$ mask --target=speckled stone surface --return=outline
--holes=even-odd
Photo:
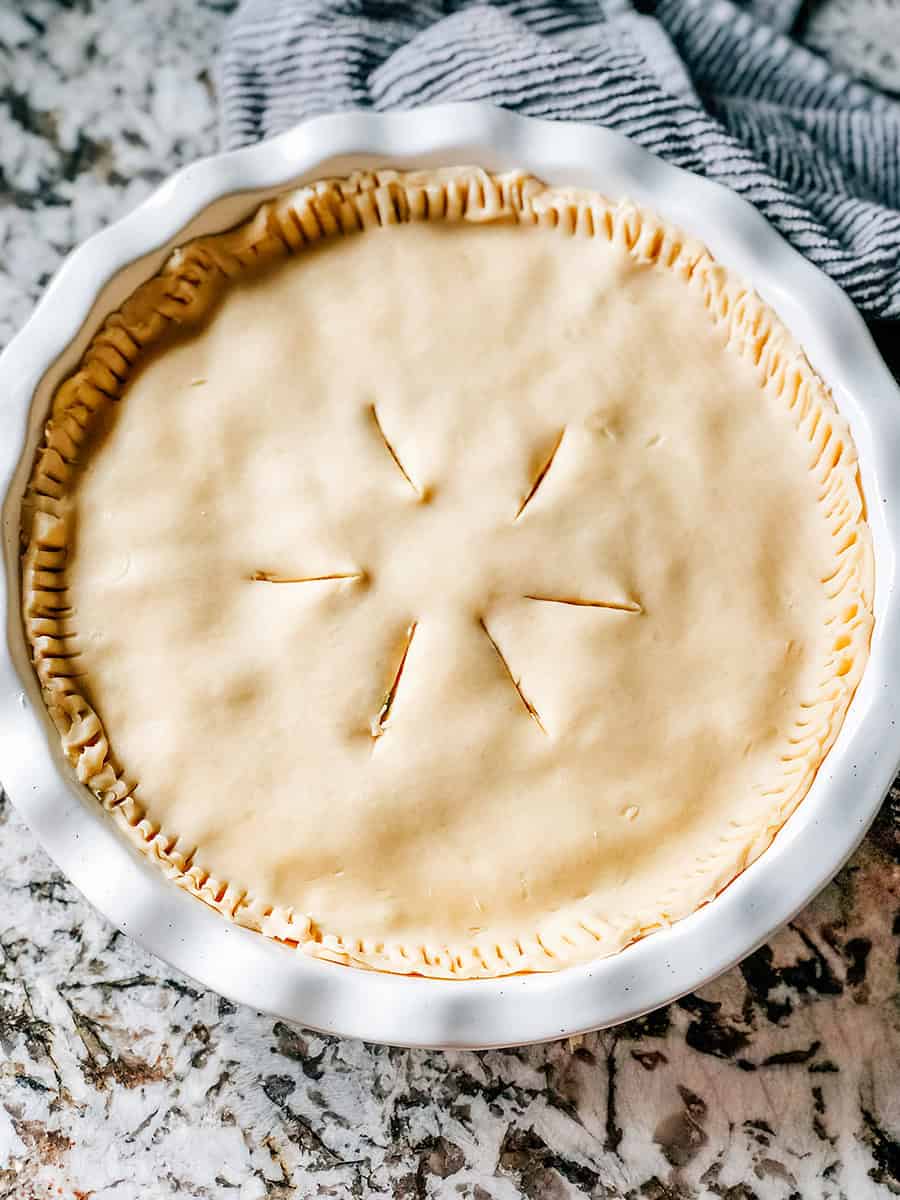
[[[767,1200],[863,1199],[900,1194],[900,1010],[897,1005],[900,928],[900,800],[892,795],[862,848],[829,889],[769,945],[703,992],[626,1026],[569,1043],[512,1051],[450,1054],[386,1049],[315,1035],[221,1000],[147,955],[98,917],[55,870],[5,799],[0,806],[0,1198],[19,1200],[306,1197],[609,1198]],[[97,0],[67,5],[44,0],[0,4],[0,344],[21,325],[61,257],[75,242],[126,211],[174,167],[216,147],[216,113],[210,65],[229,4]]]

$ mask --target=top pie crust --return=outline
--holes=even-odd
[[[853,442],[826,389],[774,313],[697,244],[644,210],[514,173],[497,176],[469,168],[410,174],[382,171],[318,183],[278,197],[238,229],[185,245],[100,328],[75,374],[57,390],[24,507],[24,618],[45,700],[76,772],[137,844],[183,887],[237,921],[321,957],[394,972],[456,978],[553,969],[614,951],[706,903],[764,850],[805,793],[837,733],[866,661],[872,622],[873,562]]]

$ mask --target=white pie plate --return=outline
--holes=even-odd
[[[232,999],[324,1031],[404,1046],[483,1047],[541,1041],[611,1025],[657,1007],[709,981],[753,950],[813,897],[839,869],[863,837],[897,771],[900,658],[900,604],[894,587],[900,522],[900,394],[855,310],[837,287],[784,242],[755,210],[727,190],[661,162],[620,136],[598,128],[525,119],[479,103],[384,115],[355,112],[312,120],[264,144],[200,161],[177,173],[132,214],[87,241],[64,263],[27,325],[0,358],[0,474],[5,582],[0,598],[7,635],[0,657],[0,776],[17,807],[60,868],[103,914],[148,949],[210,988]],[[391,976],[319,962],[233,925],[167,881],[130,846],[64,762],[32,672],[19,613],[18,533],[20,500],[51,393],[60,379],[70,372],[102,318],[161,265],[172,247],[190,237],[227,228],[249,214],[262,200],[291,185],[369,165],[417,166],[478,163],[490,169],[522,167],[551,182],[580,184],[645,203],[702,240],[775,308],[830,386],[852,427],[860,455],[876,555],[876,623],[870,661],[839,738],[808,795],[766,852],[708,907],[609,958],[550,974],[455,982]]]

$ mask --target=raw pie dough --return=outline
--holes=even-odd
[[[24,614],[46,700],[74,768],[135,840],[182,886],[236,920],[321,957],[392,971],[456,978],[554,969],[612,951],[702,906],[763,851],[805,793],[838,731],[865,663],[872,622],[873,559],[852,441],[826,390],[773,312],[692,242],[648,212],[514,173],[495,177],[473,168],[407,175],[386,171],[308,186],[265,205],[244,227],[185,246],[105,324],[55,398],[25,507]]]

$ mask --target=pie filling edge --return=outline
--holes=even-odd
[[[712,258],[704,246],[626,200],[613,204],[593,192],[551,188],[519,170],[495,176],[474,167],[406,173],[384,170],[319,182],[272,199],[235,230],[198,239],[175,251],[159,273],[139,288],[94,336],[76,372],[57,389],[23,506],[23,617],[44,699],[79,781],[87,785],[138,848],[158,863],[178,885],[234,921],[321,958],[389,972],[460,978],[551,970],[614,952],[706,904],[766,849],[807,791],[837,735],[865,665],[873,621],[874,562],[854,444],[830,394],[773,310]],[[803,705],[781,750],[782,774],[765,794],[771,801],[766,822],[735,823],[713,852],[695,867],[689,893],[662,895],[645,910],[613,923],[591,912],[589,896],[564,928],[532,929],[504,942],[413,946],[324,932],[306,915],[270,904],[229,881],[215,878],[197,861],[202,848],[182,845],[176,832],[160,829],[133,795],[138,781],[126,778],[97,715],[81,692],[74,616],[67,590],[68,530],[64,502],[75,464],[99,410],[119,397],[140,355],[173,328],[202,322],[221,290],[244,270],[296,253],[322,239],[388,225],[421,220],[522,223],[556,229],[561,236],[603,237],[646,268],[668,271],[699,293],[711,321],[724,333],[727,346],[753,364],[761,389],[786,404],[798,434],[810,444],[809,467],[834,550],[833,571],[823,580],[833,641],[825,676]]]

